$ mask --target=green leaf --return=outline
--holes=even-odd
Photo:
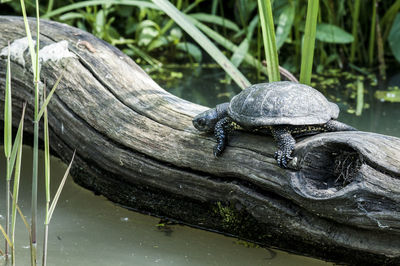
[[[169,41],[171,41],[177,44],[181,38],[182,37],[182,33],[181,29],[180,29],[176,27],[174,28],[172,28],[168,37],[167,37]]]
[[[350,43],[354,41],[354,37],[349,33],[337,26],[330,24],[329,24],[322,23],[317,25],[316,35],[316,39],[323,42],[332,43]]]
[[[245,77],[226,57],[200,30],[196,28],[186,15],[181,12],[167,0],[153,0],[153,2],[169,16],[201,46],[233,79],[239,87],[243,89],[251,85],[251,84]]]
[[[276,45],[278,50],[279,50],[286,40],[290,32],[294,19],[294,6],[292,5],[286,5],[278,19],[276,31]]]
[[[187,52],[194,58],[196,62],[201,62],[202,58],[202,53],[200,49],[195,45],[191,43],[187,42],[181,42],[176,45],[176,46],[179,50]]]
[[[233,54],[231,58],[231,62],[237,67],[241,64],[247,53],[249,48],[249,41],[246,37],[239,46],[238,48]]]
[[[76,152],[75,150],[72,156],[71,161],[68,167],[65,172],[63,177],[57,190],[53,200],[50,206],[48,214],[48,218],[47,220],[49,224],[51,219],[51,218],[60,196],[63,188],[65,184],[67,178],[69,174]]]
[[[377,90],[374,95],[375,97],[376,98],[381,101],[391,102],[395,102],[400,103],[400,91],[391,91],[387,90],[383,91]]]
[[[389,45],[394,56],[399,63],[400,61],[400,14],[399,12],[396,16],[391,28],[390,32],[388,37]]]
[[[159,37],[151,42],[148,46],[147,49],[147,51],[151,51],[160,47],[168,45],[168,41],[166,37],[162,36]]]
[[[19,145],[20,141],[18,141],[22,138],[23,130],[23,123],[25,115],[26,103],[24,103],[23,108],[21,119],[19,125],[16,136],[15,135],[14,143],[12,149],[10,160],[11,168],[10,172],[12,173],[13,172],[14,164],[16,159],[17,153],[19,149]]]
[[[103,9],[102,9],[96,13],[95,28],[96,33],[102,33],[106,22],[105,23],[106,16]]]
[[[91,6],[95,6],[104,4],[115,5],[121,5],[136,6],[142,8],[158,9],[159,8],[155,5],[149,2],[144,1],[126,0],[92,0],[90,1],[84,1],[71,4],[54,10],[45,14],[42,18],[47,18],[47,19],[57,15],[62,14],[66,12],[74,10]]]
[[[239,31],[239,27],[233,22],[232,21],[222,17],[214,15],[212,15],[204,13],[194,13],[187,15],[189,16],[200,21],[210,23],[221,26],[234,31]]]
[[[145,20],[140,23],[136,31],[136,38],[138,41],[138,45],[141,46],[148,46],[159,34],[160,29],[158,25],[153,21],[149,20]]]
[[[147,28],[143,28],[139,35],[138,45],[141,46],[145,46],[149,45],[152,40],[158,36],[159,32],[155,29],[151,27],[145,27]]]
[[[68,12],[70,13],[66,13],[60,16],[59,19],[62,21],[77,19],[83,19],[86,17],[83,14],[75,12]]]

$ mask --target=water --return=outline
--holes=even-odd
[[[166,228],[159,229],[156,225],[161,221],[157,218],[129,211],[113,204],[101,196],[97,196],[75,184],[69,176],[50,225],[48,265],[82,265],[86,266],[133,265],[244,265],[311,265],[333,265],[323,261],[291,254],[277,250],[261,248],[238,241],[237,239],[180,225],[170,225]],[[226,76],[214,69],[199,69],[182,74],[184,78],[174,83],[158,82],[173,93],[188,100],[211,107],[226,101],[240,91],[238,87],[218,82]],[[340,105],[342,110],[340,120],[362,130],[376,132],[400,137],[400,104],[383,103],[372,97],[373,92],[371,88],[366,92],[365,101],[370,107],[364,110],[362,116],[358,117],[345,111],[352,104]],[[26,216],[30,217],[30,186],[32,151],[31,147],[24,147],[24,151],[20,197],[20,206]],[[17,265],[29,265],[30,259],[27,232],[20,218],[17,224]],[[52,158],[52,185],[53,195],[67,166],[55,158]],[[4,157],[0,157],[0,199],[4,199],[4,176],[5,162]],[[343,90],[327,91],[332,97],[343,98]],[[0,200],[0,222],[4,225],[4,200]],[[39,200],[39,210],[44,210],[44,199],[42,196]],[[43,243],[42,238],[43,232],[39,231],[39,246]],[[6,265],[5,260],[0,258],[0,266]],[[43,191],[39,189],[39,195],[44,196]],[[43,183],[38,187],[43,189]],[[1,150],[0,156],[4,156]],[[39,225],[44,223],[40,220]],[[44,216],[42,211],[40,217]]]
[[[138,265],[227,265],[231,266],[238,265],[289,265],[293,264],[310,266],[331,265],[322,261],[290,254],[281,251],[261,248],[254,246],[247,247],[245,243],[233,238],[201,230],[179,225],[168,225],[168,228],[158,229],[159,219],[127,210],[116,205],[101,196],[96,196],[91,192],[75,184],[69,176],[50,224],[49,236],[48,265],[67,266],[83,266]],[[19,204],[25,216],[30,216],[30,185],[32,153],[32,147],[25,146],[23,150],[23,162]],[[19,218],[17,223],[16,246],[17,265],[30,265],[30,256],[27,230]],[[54,194],[66,167],[59,159],[52,157],[52,189]],[[0,199],[4,199],[5,175],[0,173]],[[0,200],[0,221],[4,226],[4,200]],[[43,220],[39,220],[39,245],[43,242]],[[0,163],[0,169],[5,169],[5,159],[1,151]],[[39,197],[39,210],[44,210],[44,197]],[[0,261],[1,266],[7,265],[2,257]],[[39,189],[39,195],[44,196],[44,191]],[[43,217],[44,213],[40,211],[38,216]],[[41,152],[40,164],[43,164]],[[41,169],[38,176],[43,176]],[[44,188],[40,183],[38,188]],[[38,253],[41,254],[41,245]],[[0,247],[4,251],[2,243]]]

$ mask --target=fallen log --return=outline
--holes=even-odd
[[[63,77],[49,106],[50,139],[53,153],[67,162],[76,148],[76,159],[71,173],[77,183],[126,207],[202,228],[235,236],[261,244],[338,262],[357,264],[400,265],[400,139],[368,132],[341,132],[321,134],[303,139],[296,144],[297,169],[285,170],[278,167],[272,156],[276,148],[270,137],[238,132],[232,139],[223,156],[217,159],[212,156],[212,148],[215,144],[213,137],[199,132],[193,128],[191,121],[195,115],[207,109],[174,96],[163,90],[136,64],[119,50],[83,31],[60,23],[41,21],[40,33],[41,81],[51,88],[59,76]],[[32,132],[33,92],[31,65],[26,43],[23,21],[16,17],[0,17],[0,78],[1,87],[0,108],[4,109],[4,91],[7,45],[10,41],[14,120],[16,127],[23,102],[28,102],[26,132]],[[31,20],[31,29],[35,33],[35,23]]]

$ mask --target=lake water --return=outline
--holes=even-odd
[[[68,266],[73,265],[95,266],[124,265],[248,265],[308,265],[333,265],[323,261],[291,254],[277,250],[262,248],[221,235],[180,225],[171,225],[160,229],[157,225],[160,219],[124,209],[78,186],[69,177],[54,214],[49,231],[49,251],[48,265]],[[188,76],[170,91],[179,96],[198,103],[210,106],[226,101],[239,91],[237,87],[217,82],[225,76],[212,70]],[[343,110],[339,119],[362,130],[376,132],[400,137],[400,105],[381,102],[367,95],[373,95],[373,91],[368,91],[365,102],[371,106],[363,111],[363,115],[358,117]],[[19,205],[26,216],[30,217],[30,188],[32,152],[31,147],[24,147],[22,176]],[[28,235],[22,221],[18,218],[16,239],[17,265],[30,265]],[[4,225],[5,208],[4,179],[5,159],[1,148],[0,167],[0,222]],[[52,185],[53,195],[67,166],[56,158],[52,158]],[[39,211],[44,209],[44,197],[39,199]],[[39,231],[39,248],[41,248],[43,232]],[[39,195],[43,195],[43,184],[40,184]],[[0,266],[8,264],[0,257]],[[195,88],[192,92],[183,88]],[[169,84],[160,85],[168,88]],[[40,219],[39,226],[44,223]],[[38,214],[43,217],[43,211]],[[3,243],[0,247],[4,251]],[[38,227],[43,230],[43,226]]]
[[[233,238],[181,225],[170,225],[166,228],[158,229],[160,219],[128,210],[115,205],[101,196],[96,196],[92,192],[76,185],[69,176],[51,221],[49,233],[48,265],[67,266],[76,266],[147,265],[241,265],[290,265],[294,263],[298,265],[332,265],[322,261],[290,254],[281,251],[257,247]],[[30,199],[32,148],[25,145],[23,152],[23,164],[19,204],[25,216],[30,216]],[[16,247],[17,265],[30,265],[30,259],[28,233],[22,221],[18,216],[16,240]],[[59,159],[52,157],[52,189],[54,194],[66,167]],[[39,222],[39,255],[43,236],[44,198],[43,184],[39,184],[39,210],[39,214],[42,218]],[[0,221],[4,226],[5,208],[5,197],[4,193],[5,181],[5,173],[0,173]],[[5,170],[5,159],[1,151],[0,163],[0,169]],[[0,257],[0,266],[9,265],[4,261],[4,257]],[[3,240],[0,247],[4,251]],[[41,152],[40,164],[43,164]]]

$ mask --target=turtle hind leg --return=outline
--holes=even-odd
[[[344,123],[340,122],[336,120],[329,120],[325,125],[325,127],[328,132],[343,131],[357,131],[357,129]]]
[[[271,131],[272,135],[273,136],[277,143],[278,149],[279,150],[275,152],[275,158],[278,164],[281,168],[287,168],[287,167],[289,160],[293,159],[294,158],[290,155],[294,149],[296,141],[295,140],[288,129],[280,127],[271,127]]]
[[[234,123],[231,118],[227,117],[224,117],[217,122],[214,129],[214,134],[216,138],[217,142],[218,143],[214,146],[213,153],[215,157],[216,157],[220,156],[223,152],[227,144],[228,140],[228,136],[234,129]]]

